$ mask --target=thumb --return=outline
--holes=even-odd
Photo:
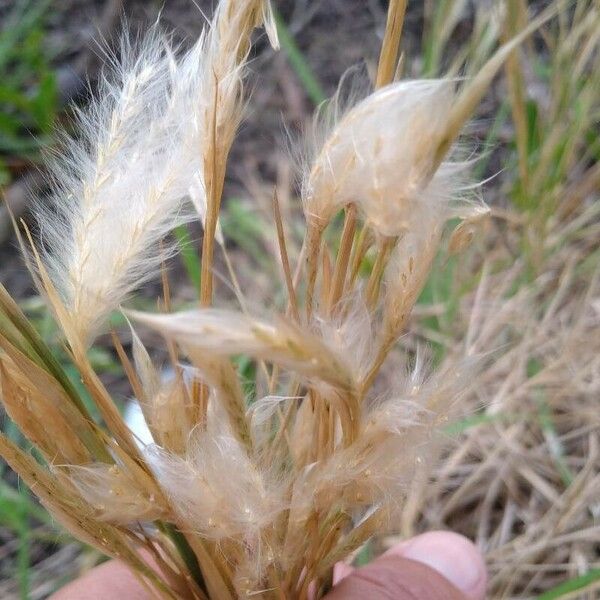
[[[326,596],[325,600],[422,600],[484,600],[487,580],[486,569],[480,553],[472,543],[462,536],[449,532],[430,532],[397,545],[367,566],[354,570],[344,565],[335,571],[343,578],[334,587],[331,593]]]

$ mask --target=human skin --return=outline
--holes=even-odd
[[[486,569],[480,553],[468,539],[450,532],[431,532],[416,537],[397,545],[365,567],[355,569],[343,563],[336,565],[333,590],[326,596],[327,600],[484,600],[487,581]],[[111,561],[93,569],[52,596],[49,600],[152,600],[150,595],[126,566],[118,561]]]

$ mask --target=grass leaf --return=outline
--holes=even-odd
[[[597,584],[600,580],[600,569],[593,569],[582,575],[566,581],[538,596],[536,600],[554,600],[565,597],[569,594],[579,591],[584,592],[588,586],[593,586],[597,590]]]
[[[278,11],[274,9],[274,15],[279,39],[281,47],[286,54],[291,66],[300,80],[308,96],[316,106],[328,98],[313,72],[310,66],[295,41],[287,26]]]

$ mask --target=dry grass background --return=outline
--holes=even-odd
[[[599,102],[597,40],[600,33],[597,2],[585,4],[597,20],[588,25],[589,37],[572,40],[573,47],[548,76],[548,50],[541,37],[522,54],[520,66],[499,79],[481,107],[472,132],[486,152],[481,177],[497,175],[484,186],[484,196],[495,215],[467,254],[449,260],[441,259],[401,344],[410,350],[425,342],[433,347],[433,360],[443,363],[465,347],[485,353],[486,376],[468,389],[463,418],[449,427],[448,435],[456,439],[430,479],[416,478],[397,528],[402,536],[433,528],[451,528],[475,539],[485,553],[491,573],[490,598],[530,598],[589,572],[596,573],[582,591],[558,591],[551,597],[593,599],[600,593],[600,464],[598,395],[600,391],[600,293],[598,289],[598,185],[596,132]],[[270,217],[270,195],[273,182],[277,180],[283,209],[291,223],[300,212],[294,201],[294,187],[280,122],[296,128],[310,117],[312,102],[284,54],[275,55],[260,42],[250,76],[254,88],[247,121],[232,154],[224,227],[238,234],[231,252],[251,304],[265,303],[273,273],[264,267],[277,252]],[[374,65],[386,10],[379,2],[333,2],[282,4],[282,12],[308,63],[329,95],[342,71],[363,58]],[[473,6],[463,2],[429,3],[425,18],[420,3],[410,3],[403,46],[407,73],[437,72],[436,56],[448,62],[468,42],[473,26]],[[72,543],[51,544],[35,541],[28,597],[43,598],[61,577],[68,577],[97,560],[94,553],[82,552]],[[7,529],[0,550],[5,578],[0,584],[2,598],[18,597],[18,583],[8,566],[18,562],[18,538]],[[6,244],[1,251],[0,276],[9,288],[28,292],[16,259]],[[525,107],[530,139],[523,142],[518,100],[506,102],[517,86],[537,103],[539,114],[534,119],[530,102]],[[167,3],[163,17],[186,32],[191,27],[187,2]],[[555,153],[543,164],[543,147],[559,147],[551,132],[559,130],[574,144],[558,170]],[[194,290],[178,267],[174,293],[178,302],[193,298]],[[448,33],[436,19],[446,5],[464,10]],[[575,61],[591,46],[592,64],[570,82]],[[134,20],[148,18],[148,7],[126,7]],[[392,538],[375,541],[361,556],[393,542]],[[32,518],[33,527],[43,530],[39,540],[56,535]],[[551,109],[565,93],[566,105]],[[150,287],[145,294],[151,299],[157,290]],[[115,376],[106,375],[107,381],[116,386]],[[592,97],[581,105],[587,89]]]

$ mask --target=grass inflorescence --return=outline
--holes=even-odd
[[[595,210],[578,206],[597,177],[597,167],[576,164],[583,175],[578,185],[560,175],[572,171],[577,142],[569,127],[550,135],[524,99],[517,53],[533,32],[553,26],[564,3],[556,2],[532,19],[517,6],[472,39],[477,59],[436,78],[403,79],[399,43],[407,7],[403,0],[392,0],[373,83],[348,73],[334,98],[319,106],[297,167],[302,218],[300,251],[289,252],[298,225],[287,221],[275,188],[271,207],[281,281],[274,293],[284,291],[281,309],[252,310],[229,259],[220,217],[227,161],[243,112],[248,60],[254,28],[263,27],[276,50],[279,30],[290,58],[298,66],[297,50],[267,0],[221,0],[200,38],[187,50],[177,47],[155,27],[135,45],[124,38],[120,55],[102,77],[96,99],[77,113],[78,136],[62,138],[65,152],[50,163],[54,193],[37,208],[37,241],[24,223],[19,238],[36,285],[47,302],[64,337],[66,360],[82,380],[86,401],[56,356],[3,287],[0,291],[0,389],[6,412],[38,452],[30,455],[6,435],[0,435],[0,454],[32,489],[55,519],[81,540],[128,564],[152,591],[165,598],[319,598],[331,587],[334,564],[360,551],[374,537],[401,526],[409,534],[419,517],[419,499],[438,503],[437,487],[425,485],[447,438],[484,423],[514,422],[513,409],[526,392],[535,398],[539,431],[552,448],[548,458],[565,483],[565,503],[578,485],[577,503],[585,502],[594,487],[581,476],[594,470],[588,461],[576,477],[565,460],[553,421],[552,396],[572,364],[556,357],[568,350],[575,357],[574,335],[592,325],[593,284],[583,306],[564,308],[561,303],[579,264],[568,262],[558,287],[523,331],[509,332],[519,313],[543,295],[549,282],[534,277],[558,241],[587,227]],[[438,354],[433,367],[418,347],[399,358],[398,345],[436,264],[467,249],[489,219],[464,127],[502,68],[509,83],[509,108],[516,127],[518,183],[511,192],[535,235],[526,246],[523,260],[503,270],[506,256],[490,256],[474,281],[467,282],[469,322],[464,340]],[[129,427],[90,359],[90,349],[115,310],[122,310],[130,326],[131,354],[114,331],[111,339],[154,442],[143,445]],[[199,258],[185,241],[185,264],[198,290],[197,306],[174,311],[164,263],[178,247],[167,240],[186,238],[185,226],[198,219],[204,231]],[[560,15],[555,70],[587,39],[590,51],[578,61],[582,73],[594,55],[592,22],[579,5],[569,15],[570,31]],[[563,81],[552,114],[559,120],[570,98],[579,103],[579,135],[585,135],[595,114],[587,87]],[[161,274],[163,291],[158,313],[122,308],[141,283]],[[238,306],[223,306],[215,273],[215,257],[222,255]],[[171,373],[168,378],[144,343],[150,329],[160,335]],[[435,20],[439,34],[426,56],[427,74],[436,71],[448,32]],[[486,412],[454,425],[453,416],[478,409],[483,394],[488,395]],[[448,515],[466,500],[458,491],[445,500],[439,514]],[[577,363],[587,384],[595,365],[584,357]],[[551,158],[563,169],[553,178],[540,177]],[[492,361],[488,353],[509,340],[513,348]],[[532,548],[539,548],[546,528],[531,529]],[[565,333],[553,317],[559,310],[572,327]],[[140,551],[153,557],[161,571],[150,569]],[[510,548],[500,547],[496,559],[507,561]],[[558,207],[558,196],[568,192],[567,208]],[[304,73],[316,100],[321,91]],[[544,209],[534,210],[531,203],[542,196]],[[442,348],[445,333],[439,328],[436,341]],[[596,457],[597,443],[590,440],[590,456]]]

